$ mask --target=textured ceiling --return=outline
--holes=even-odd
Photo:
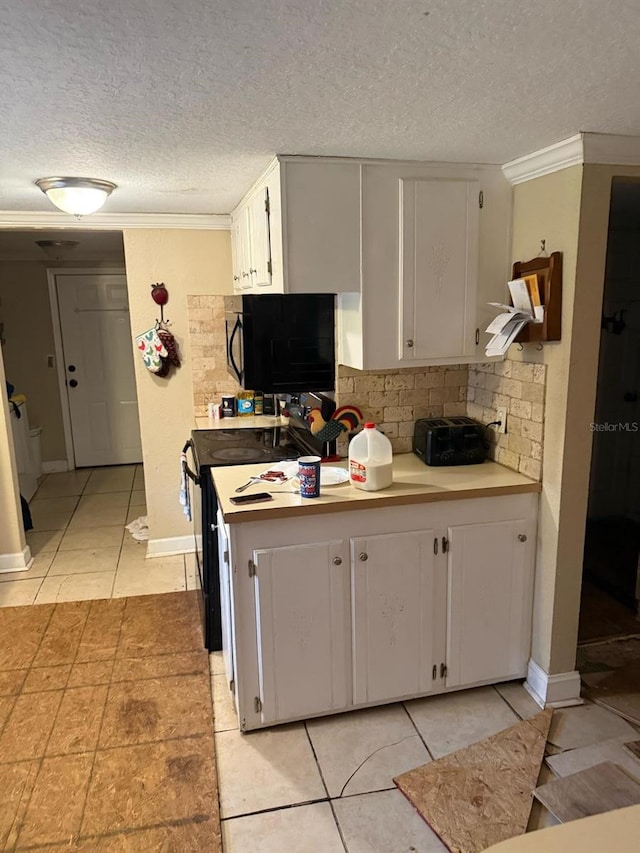
[[[52,206],[33,184],[35,178],[56,174],[87,175],[115,181],[119,186],[104,208],[105,212],[228,213],[275,153],[357,156],[502,163],[582,131],[640,135],[640,49],[640,3],[636,0],[425,0],[112,0],[26,0],[2,4],[0,15],[0,209],[46,211]]]

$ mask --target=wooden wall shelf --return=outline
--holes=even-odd
[[[513,279],[521,278],[526,275],[537,274],[544,308],[544,318],[542,323],[528,323],[521,331],[515,339],[515,343],[541,343],[549,341],[559,341],[561,337],[562,287],[562,252],[553,252],[549,257],[537,257],[529,261],[523,262],[518,261],[513,264]]]

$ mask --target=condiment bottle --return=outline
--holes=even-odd
[[[254,414],[257,416],[263,414],[263,401],[264,399],[262,391],[256,391],[254,395]]]
[[[249,390],[248,390],[238,392],[237,397],[237,413],[239,417],[243,417],[252,416],[254,413],[254,392]]]

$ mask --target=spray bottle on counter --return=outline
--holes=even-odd
[[[363,490],[372,491],[380,490],[390,486],[392,482],[392,448],[391,443],[387,437],[376,429],[375,423],[365,423],[363,430],[351,440],[348,452],[350,481],[352,485]]]

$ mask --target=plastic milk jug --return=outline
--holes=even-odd
[[[352,485],[363,490],[374,491],[389,487],[392,482],[392,448],[391,443],[385,435],[377,430],[374,423],[366,423],[363,430],[350,441],[349,448],[349,465],[350,481]]]

